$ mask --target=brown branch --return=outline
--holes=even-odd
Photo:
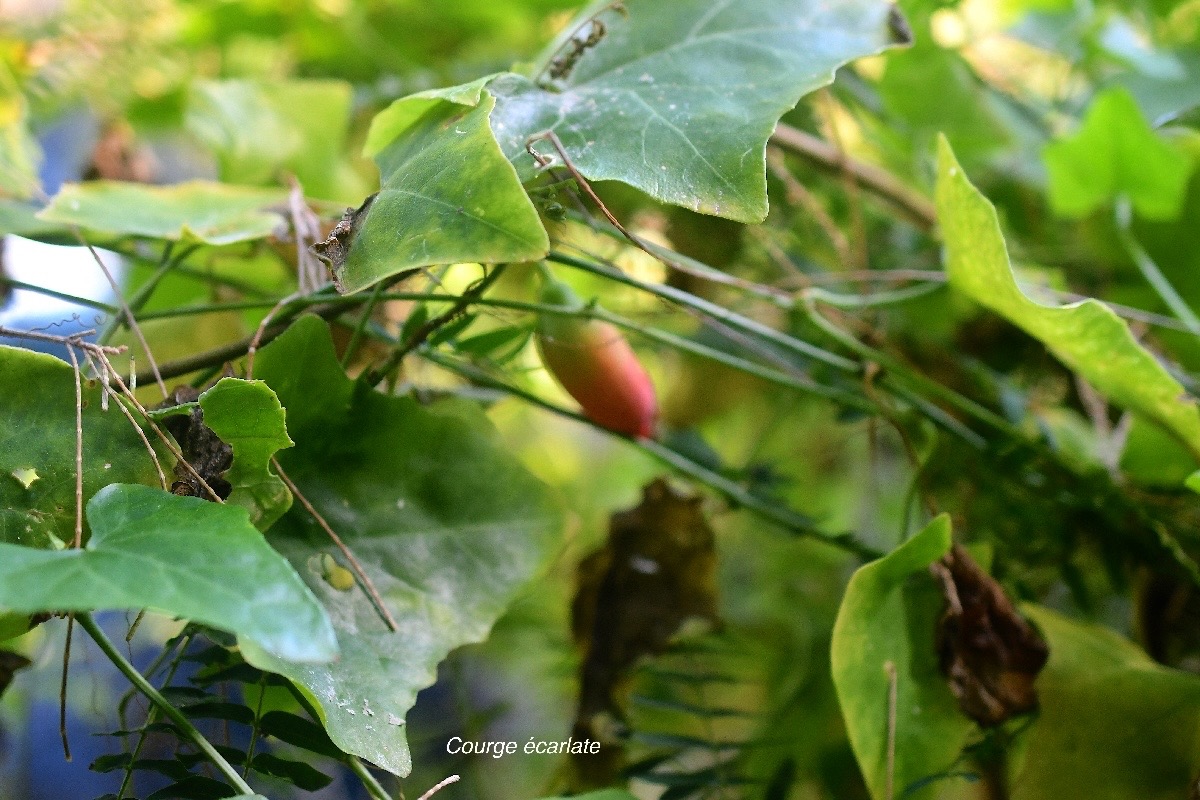
[[[936,209],[932,202],[909,187],[888,171],[848,155],[824,140],[786,124],[779,123],[772,137],[772,142],[782,148],[801,156],[825,171],[851,175],[858,185],[894,205],[911,221],[923,230],[932,230],[936,224]]]
[[[422,795],[418,800],[430,800],[438,791],[460,780],[460,776],[456,774],[448,777],[439,782]]]
[[[164,399],[169,396],[165,383],[146,339],[116,280],[95,249],[83,236],[78,227],[72,226],[71,230],[76,239],[88,250],[108,281],[128,326],[139,342],[150,364],[152,373]]]
[[[78,359],[73,346],[68,343],[67,350],[73,369],[75,396],[75,526],[72,547],[78,549],[82,543],[83,517],[83,483],[82,474],[83,464],[82,397],[82,383]]]
[[[272,456],[271,462],[280,478],[347,559],[365,591],[390,630],[394,632],[398,631],[398,625],[383,600],[377,589],[356,557],[340,537],[285,472],[276,457]]]

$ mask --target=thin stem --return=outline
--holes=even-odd
[[[444,355],[430,348],[421,350],[422,357],[481,386],[494,389],[518,398],[545,410],[590,426],[622,439],[677,471],[716,491],[735,506],[748,508],[793,533],[808,536],[855,554],[866,560],[878,557],[879,553],[850,534],[830,535],[821,532],[808,517],[773,503],[750,492],[743,486],[695,462],[674,450],[652,439],[631,438],[604,428],[577,412],[561,407],[527,391],[493,377],[475,367]]]
[[[1178,293],[1154,261],[1136,239],[1131,230],[1132,210],[1128,200],[1123,198],[1117,202],[1115,214],[1117,235],[1120,242],[1146,280],[1172,312],[1186,327],[1188,331],[1200,337],[1200,320],[1187,303]]]
[[[357,756],[349,756],[347,762],[351,769],[362,782],[368,793],[375,800],[391,800],[390,796],[362,761]]]
[[[118,670],[168,718],[207,756],[222,775],[243,794],[252,795],[254,791],[238,772],[203,735],[182,712],[176,708],[132,665],[109,639],[88,613],[82,612],[77,615],[79,623]]]
[[[343,370],[347,370],[358,348],[366,326],[378,302],[385,284],[381,282],[374,287],[370,298],[353,330],[352,334],[341,360],[341,366]]]
[[[377,611],[392,632],[398,631],[398,625],[374,584],[354,554],[318,511],[300,490],[283,469],[276,457],[272,456],[271,461],[278,475],[287,487],[339,549],[349,562],[362,587],[375,606]]]
[[[931,201],[911,189],[895,176],[880,167],[858,160],[819,138],[786,124],[780,122],[771,138],[773,144],[803,157],[811,163],[827,171],[851,176],[858,185],[895,206],[912,222],[923,230],[930,230],[936,225],[936,209]]]
[[[72,227],[72,232],[81,245],[87,249],[106,278],[111,288],[130,329],[141,346],[151,367],[152,373],[164,399],[170,396],[145,337],[116,280],[93,246],[85,239],[77,227]]]
[[[71,763],[72,759],[68,738],[66,714],[69,667],[72,637],[75,618],[75,613],[68,613],[60,682],[59,726],[60,736],[66,761]]]
[[[841,370],[852,373],[859,373],[860,365],[856,362],[790,336],[761,323],[669,285],[649,283],[630,276],[617,269],[556,251],[551,251],[547,260],[606,277],[618,282],[646,292],[698,312],[737,330],[741,330],[793,352],[815,359]]]
[[[399,344],[382,364],[371,369],[365,376],[366,382],[373,386],[377,385],[401,364],[405,356],[424,343],[436,330],[449,323],[466,311],[471,304],[481,298],[490,286],[494,284],[503,273],[506,265],[498,264],[492,270],[469,287],[453,304],[448,310],[420,325],[405,342]]]

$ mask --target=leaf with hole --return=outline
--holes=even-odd
[[[0,541],[44,549],[73,539],[75,522],[75,406],[74,377],[71,365],[53,356],[24,349],[0,346],[0,451]],[[152,459],[134,428],[111,399],[107,413],[102,407],[102,387],[86,380],[83,389],[83,498],[88,498],[110,482],[160,484]],[[170,469],[170,458],[164,447],[156,447],[165,471]],[[31,472],[37,474],[37,480],[29,480]]]

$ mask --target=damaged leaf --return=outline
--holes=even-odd
[[[583,652],[580,698],[573,736],[601,741],[600,754],[576,757],[580,781],[591,786],[611,782],[623,756],[611,733],[624,714],[619,696],[630,671],[641,657],[664,653],[688,621],[699,620],[711,626],[718,624],[714,535],[701,511],[701,496],[678,493],[662,478],[645,485],[640,506],[612,515],[607,544],[582,560],[578,570],[578,590],[572,606],[572,634]]]
[[[200,390],[183,384],[175,388],[170,397],[159,404],[158,409],[169,409],[191,403],[186,413],[169,415],[160,423],[174,438],[186,463],[177,463],[174,468],[175,479],[169,489],[173,494],[215,500],[204,487],[205,482],[221,501],[228,498],[233,486],[222,476],[233,464],[233,448],[219,438],[204,422],[204,411],[197,403],[201,394]]]
[[[1016,610],[1000,585],[979,566],[962,547],[955,545],[934,570],[942,579],[948,607],[938,624],[938,651],[941,670],[946,676],[963,712],[983,726],[995,726],[1018,714],[1035,710],[1038,704],[1034,681],[1048,659],[1048,649],[1036,631]]]

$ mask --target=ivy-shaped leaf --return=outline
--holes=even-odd
[[[625,0],[626,14],[608,12],[599,16],[608,32],[581,56],[561,81],[549,77],[552,61],[574,45],[562,37],[539,59],[543,72],[532,79],[514,74],[502,75],[487,86],[498,98],[491,124],[504,151],[527,177],[534,165],[525,148],[528,136],[553,129],[578,169],[590,180],[621,180],[664,202],[744,222],[758,222],[766,217],[765,146],[779,118],[808,93],[831,82],[835,69],[852,59],[879,52],[896,43],[897,35],[889,25],[891,3],[869,0]],[[608,1],[599,0],[581,14],[581,20],[594,16]],[[566,35],[581,36],[577,25],[571,25]],[[555,155],[544,142],[538,152]]]
[[[895,669],[896,708],[894,785],[896,797],[936,797],[944,785],[935,780],[909,792],[906,788],[950,771],[976,725],[962,713],[939,667],[935,631],[945,601],[936,582],[925,569],[948,552],[951,545],[950,517],[942,515],[890,554],[857,570],[847,588],[833,630],[831,665],[835,687],[852,747],[873,798],[886,800],[890,678],[887,663]]]
[[[419,690],[435,681],[436,666],[454,647],[480,640],[550,553],[561,521],[543,486],[504,451],[478,406],[464,401],[442,401],[426,407],[412,398],[383,395],[346,377],[337,360],[327,325],[315,317],[305,317],[257,355],[256,374],[274,389],[287,411],[289,433],[297,445],[278,454],[283,467],[356,555],[400,628],[392,633],[360,585],[330,578],[349,571],[340,552],[304,509],[296,506],[268,532],[268,540],[288,558],[331,612],[343,654],[337,662],[320,666],[296,664],[249,646],[242,651],[255,666],[284,675],[300,684],[318,700],[328,733],[338,746],[400,776],[412,768],[402,724]]]
[[[334,278],[341,292],[353,292],[408,269],[442,263],[528,261],[544,257],[549,247],[548,236],[514,169],[499,148],[487,122],[495,104],[493,96],[481,91],[482,81],[460,90],[429,93],[399,100],[372,129],[367,151],[374,155],[381,174],[381,190],[356,221],[348,250],[343,258],[330,257]]]
[[[944,260],[950,285],[1037,338],[1060,360],[1114,402],[1148,418],[1172,433],[1195,455],[1200,458],[1200,409],[1179,383],[1135,339],[1124,322],[1110,308],[1092,299],[1060,307],[1043,306],[1025,296],[1015,281],[994,207],[969,181],[944,138],[939,141],[939,174],[936,190],[936,204],[945,245]]]
[[[291,494],[282,480],[270,470],[270,459],[276,452],[293,444],[287,433],[284,411],[273,391],[263,382],[224,378],[200,396],[199,402],[204,414],[204,423],[222,440],[232,447],[234,456],[233,465],[224,477],[234,488],[226,502],[246,507],[253,524],[262,531],[268,529],[291,505]]]
[[[1055,800],[1069,796],[1097,800],[1166,800],[1183,797],[1200,770],[1200,676],[1159,666],[1132,643],[1106,628],[1073,621],[1043,607],[1027,606],[1023,608],[1049,641],[1050,661],[1036,683],[1042,708],[1019,752],[1023,753],[1010,788],[1012,800]]]
[[[1171,219],[1179,215],[1184,199],[1192,161],[1184,152],[1158,136],[1145,119],[1128,90],[1114,87],[1098,94],[1093,101],[1079,130],[1072,135],[1052,142],[1045,149],[1043,155],[1049,175],[1049,200],[1056,213],[1071,217],[1081,217],[1122,196],[1128,197],[1134,209],[1147,219]]]
[[[553,129],[574,163],[589,180],[621,180],[662,201],[741,221],[760,221],[766,216],[765,144],[779,118],[805,94],[831,82],[835,68],[854,58],[878,52],[896,42],[889,26],[891,4],[877,0],[739,0],[628,1],[624,13],[602,13],[606,30],[562,78],[533,79],[512,73],[488,76],[464,85],[422,93],[399,100],[375,118],[364,151],[379,162],[383,189],[356,227],[345,259],[329,258],[341,291],[353,291],[412,267],[457,261],[495,262],[537,259],[549,248],[545,230],[519,183],[535,176],[537,167],[525,147],[530,136]],[[541,58],[548,76],[554,61],[573,46],[566,40],[579,29],[573,27]],[[583,13],[584,21],[610,3],[604,0]],[[555,155],[543,141],[540,153]]]
[[[75,520],[75,408],[74,377],[71,365],[50,355],[19,348],[0,346],[0,473],[0,541],[41,548],[73,539]],[[83,497],[89,497],[112,482],[160,485],[151,457],[127,418],[111,402],[108,412],[102,410],[100,385],[85,383],[83,390]],[[169,472],[171,462],[165,448],[159,449],[159,457]]]
[[[131,235],[176,241],[192,240],[215,245],[265,238],[284,225],[284,218],[270,208],[281,207],[286,198],[281,191],[201,181],[193,181],[167,186],[152,186],[135,183],[102,180],[64,186],[38,215],[40,220],[118,235]]]
[[[0,606],[23,612],[149,608],[204,623],[236,634],[263,650],[297,661],[322,662],[337,657],[337,643],[329,615],[284,559],[274,552],[249,521],[245,509],[175,495],[151,487],[117,484],[102,488],[86,505],[92,535],[84,549],[48,551],[0,543]]]

